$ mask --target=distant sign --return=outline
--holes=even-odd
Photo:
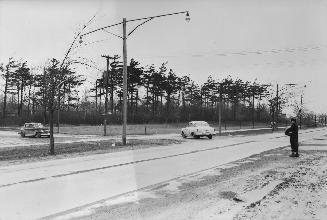
[[[109,112],[101,114],[103,116],[113,115],[112,114],[112,112]]]
[[[9,117],[17,117],[17,114],[15,113],[6,113],[6,116]]]

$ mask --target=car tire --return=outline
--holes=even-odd
[[[213,136],[211,134],[207,136],[209,139],[212,139]]]
[[[25,133],[21,132],[20,134],[23,139],[25,137]]]
[[[187,137],[183,131],[181,134],[183,138],[186,138]]]

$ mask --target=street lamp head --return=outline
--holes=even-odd
[[[190,16],[188,11],[186,12],[186,16],[185,20],[188,22],[190,22]]]

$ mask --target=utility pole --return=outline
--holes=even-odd
[[[254,120],[255,116],[255,106],[254,105],[255,95],[254,86],[253,89],[252,94],[253,92],[252,97],[252,127],[254,130],[254,125],[255,123],[254,122],[255,118]]]
[[[103,78],[104,78],[105,89],[106,93],[105,96],[105,105],[104,122],[104,136],[108,135],[107,134],[107,128],[106,130],[107,124],[108,108],[108,83],[109,67],[110,63],[109,60],[114,58],[107,55],[102,55],[102,57],[106,58],[107,65],[107,69],[105,73]]]
[[[86,33],[80,35],[80,39],[79,42],[81,43],[83,42],[82,37],[89,34],[102,30],[119,25],[123,24],[123,36],[121,36],[114,34],[115,36],[120,38],[123,39],[123,110],[122,114],[123,118],[122,141],[123,145],[126,145],[126,138],[127,116],[127,47],[126,43],[127,37],[128,36],[132,34],[137,28],[155,18],[181,14],[187,14],[185,19],[188,23],[190,20],[189,12],[187,11],[183,11],[181,12],[171,13],[148,17],[138,18],[139,19],[126,20],[126,18],[123,18],[123,21],[118,23],[107,26],[90,31]],[[133,22],[136,21],[144,21],[138,25],[130,32],[129,32],[127,36],[126,29],[126,26],[127,22]]]
[[[125,145],[126,145],[126,136],[127,118],[127,51],[126,38],[127,40],[126,31],[126,18],[123,18],[123,123],[122,140],[122,144]]]
[[[279,107],[279,93],[278,95],[279,91],[279,86],[277,82],[276,100],[276,130],[278,130],[278,121]]]
[[[49,71],[50,81],[50,92],[49,109],[49,118],[50,136],[50,155],[54,155],[55,153],[54,145],[53,126],[54,128],[53,124],[54,108],[55,89],[54,80],[54,75],[53,70],[51,70]]]
[[[218,113],[219,117],[218,121],[219,125],[219,136],[221,136],[221,117],[222,113],[221,115],[222,107],[222,87],[220,83],[219,84],[219,100]]]
[[[95,97],[95,108],[97,113],[98,109],[98,80],[96,80],[95,87],[95,94],[96,92]]]
[[[302,110],[303,100],[303,96],[301,93],[300,107],[300,130],[302,127]]]
[[[60,98],[61,100],[60,95],[60,86],[58,89],[58,95],[57,99],[58,103],[57,116],[57,132],[59,135],[60,131],[60,121],[59,123],[60,117]]]
[[[114,73],[112,68],[110,76],[110,108],[112,115],[114,112],[114,88],[113,75]],[[117,58],[118,60],[118,56],[115,55],[112,59],[113,59],[113,63],[117,62],[116,61]]]
[[[43,74],[43,86],[42,90],[43,92],[42,91],[43,105],[43,123],[45,126],[46,122],[46,118],[47,116],[46,109],[47,106],[46,101],[46,70],[44,67]]]

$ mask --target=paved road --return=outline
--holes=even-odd
[[[188,140],[183,144],[114,153],[97,155],[75,158],[32,163],[5,167],[0,167],[0,219],[34,219],[44,217],[54,217],[62,212],[116,196],[181,176],[207,169],[227,163],[258,153],[268,150],[288,145],[288,138],[278,133],[253,136],[217,137],[212,140],[203,139],[197,140]],[[327,133],[326,129],[303,130],[302,140],[321,136]]]

